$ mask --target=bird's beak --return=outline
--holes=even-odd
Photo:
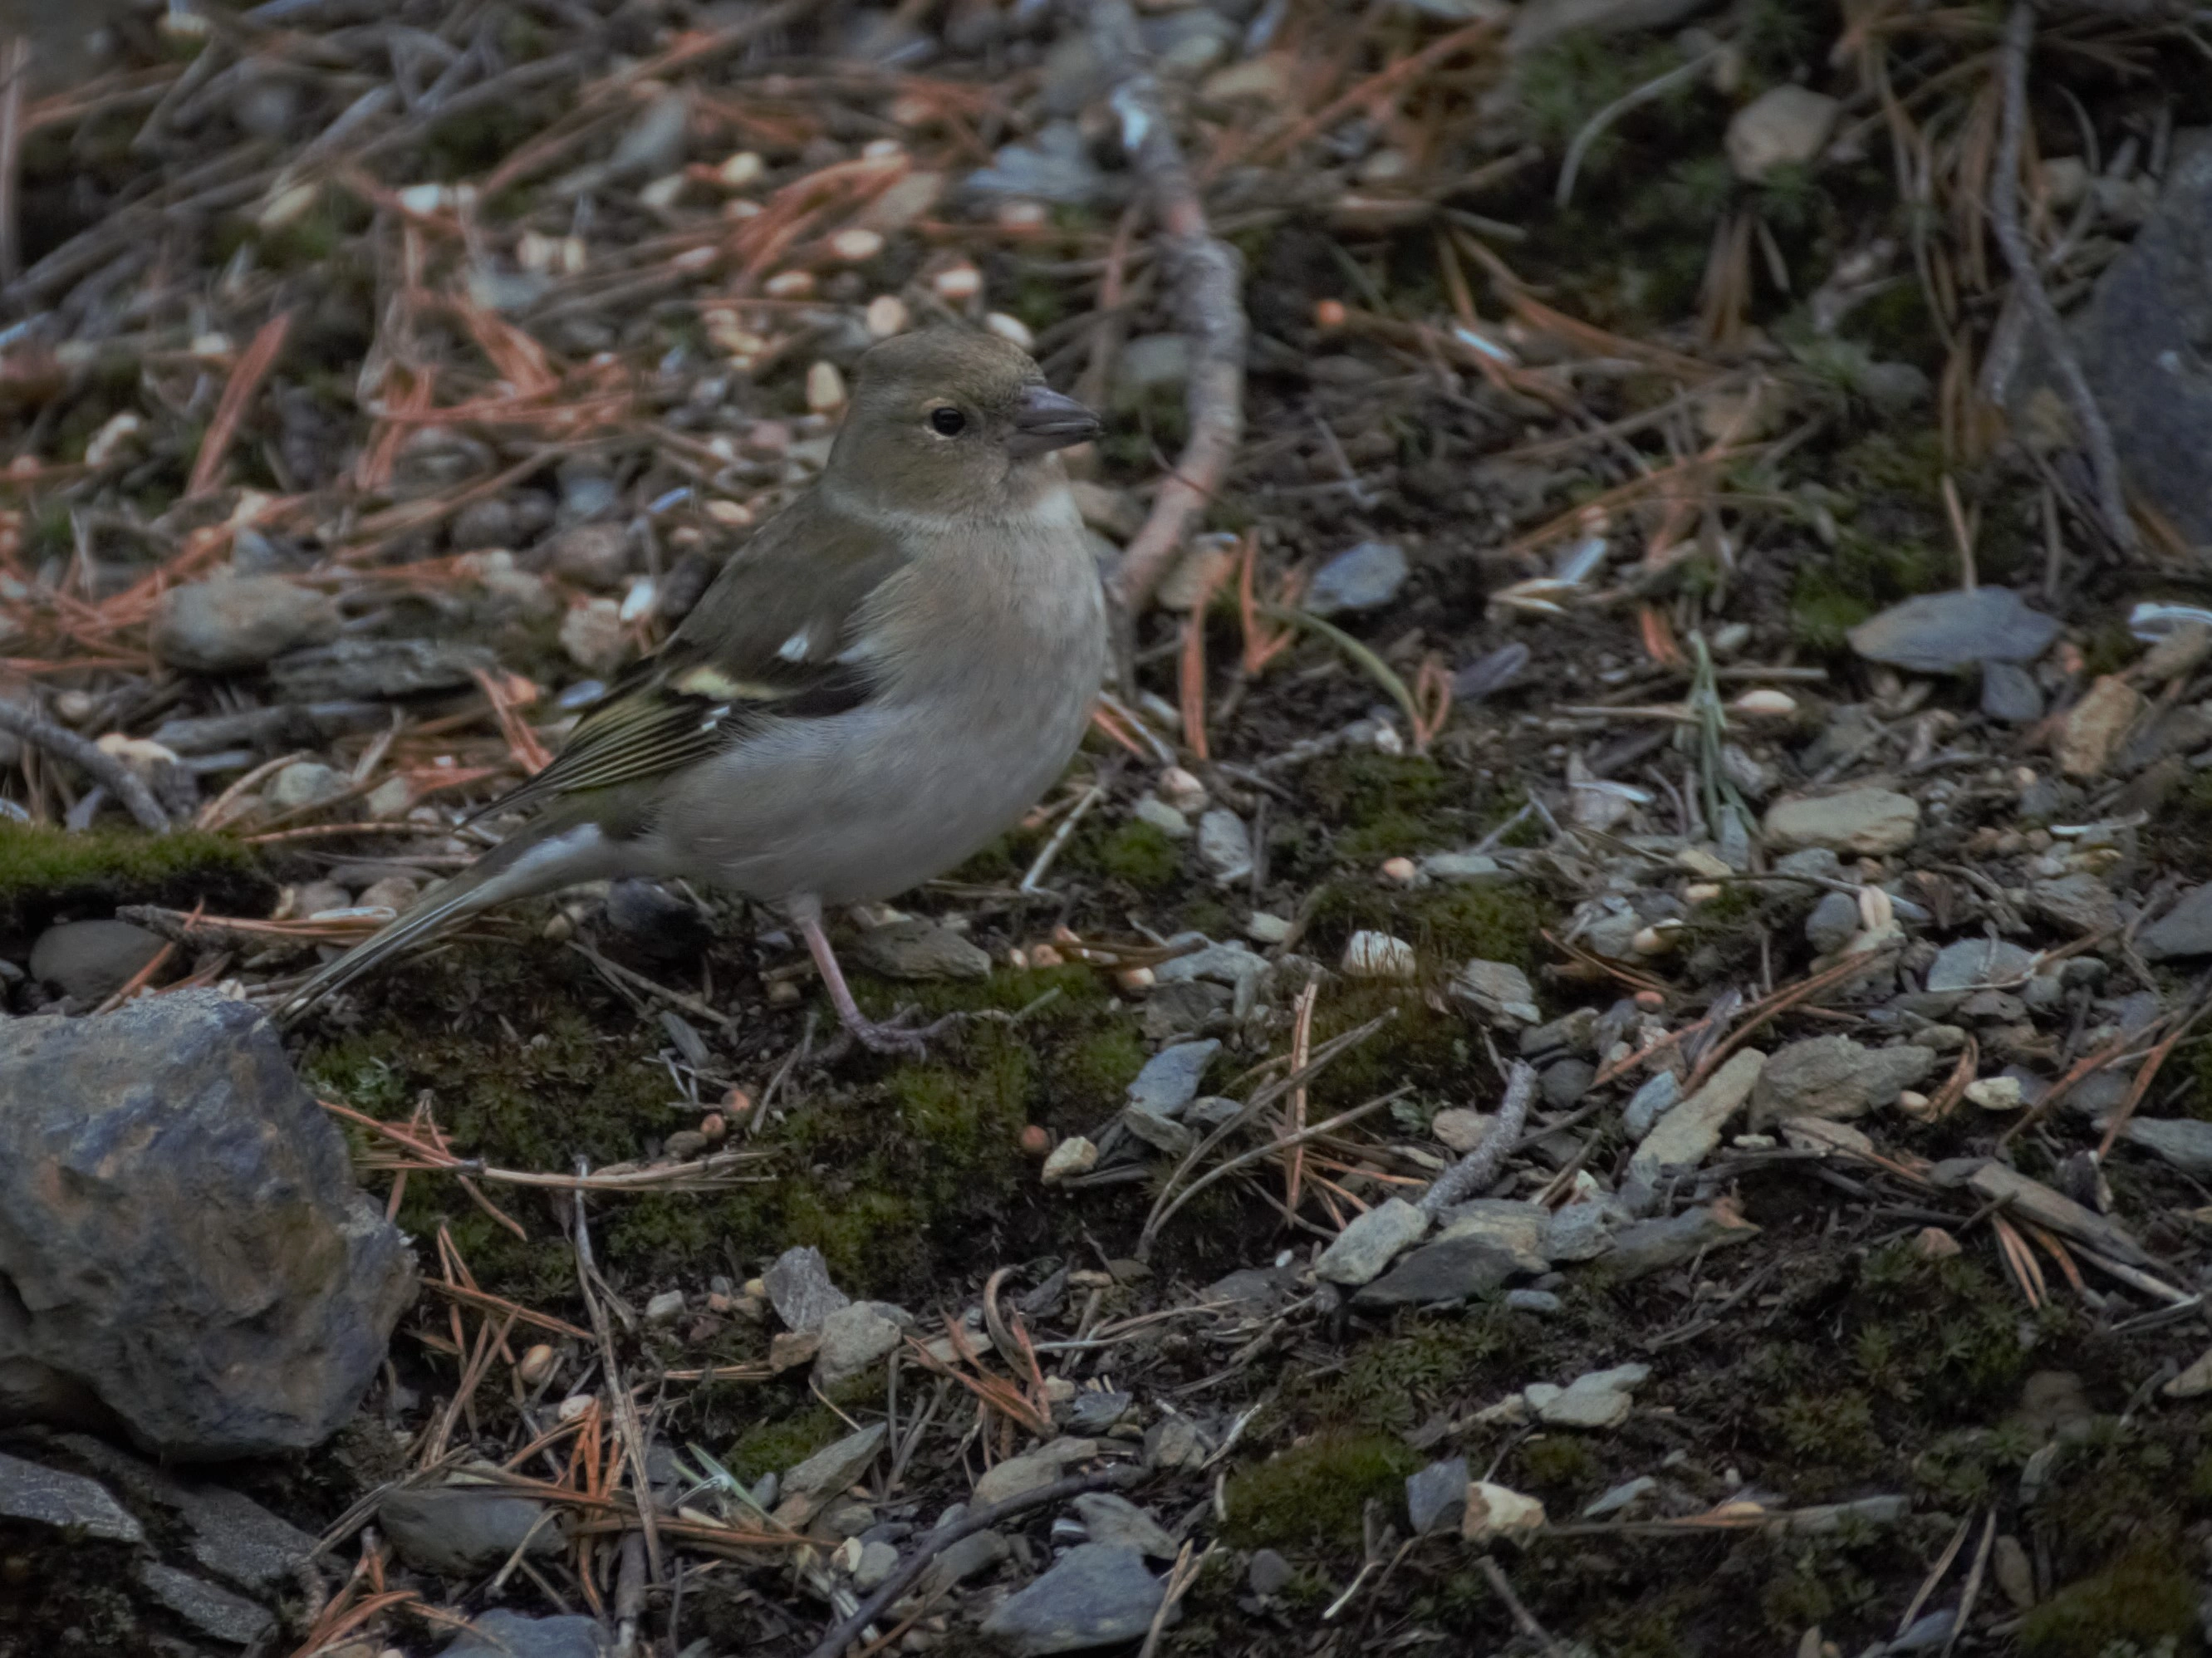
[[[1016,459],[1029,459],[1093,439],[1104,429],[1099,417],[1077,400],[1042,386],[1033,386],[1023,392],[1006,446]]]

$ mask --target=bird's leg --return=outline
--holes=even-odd
[[[843,1028],[871,1052],[918,1056],[926,1051],[928,1042],[956,1023],[957,1016],[950,1016],[926,1027],[909,1029],[896,1022],[906,1014],[895,1015],[892,1022],[876,1022],[866,1017],[857,1005],[823,926],[819,904],[809,899],[790,906]]]

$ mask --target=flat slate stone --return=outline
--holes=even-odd
[[[1923,673],[1944,672],[1983,662],[2027,663],[2039,657],[2057,636],[2060,624],[2054,617],[2030,608],[2013,589],[1980,586],[1975,589],[1919,595],[1892,606],[1850,630],[1848,636],[1854,651],[1868,659]]]
[[[0,1453],[0,1517],[72,1529],[93,1540],[136,1544],[144,1540],[141,1524],[100,1484],[89,1479]]]
[[[1133,1547],[1087,1542],[1072,1548],[1039,1578],[996,1607],[981,1625],[982,1632],[1002,1642],[1022,1658],[1085,1650],[1137,1639],[1146,1633],[1164,1595],[1164,1586],[1145,1565],[1142,1555]]]

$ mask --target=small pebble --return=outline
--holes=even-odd
[[[904,331],[908,325],[909,313],[904,301],[895,295],[882,295],[871,301],[865,313],[865,325],[871,337],[877,339],[889,338]]]
[[[534,1388],[540,1385],[552,1375],[557,1361],[556,1351],[549,1344],[539,1343],[528,1347],[517,1365],[517,1375],[525,1386]]]
[[[1034,1158],[1046,1157],[1053,1148],[1050,1133],[1042,1125],[1030,1124],[1024,1127],[1019,1138],[1020,1148],[1024,1155]]]
[[[1419,878],[1420,872],[1413,859],[1399,856],[1384,860],[1378,872],[1383,880],[1402,886],[1413,886]]]
[[[817,361],[808,368],[805,384],[805,394],[808,409],[817,414],[830,414],[841,410],[848,399],[842,375],[835,365],[826,361]]]

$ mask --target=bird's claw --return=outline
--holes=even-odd
[[[958,1024],[959,1015],[949,1015],[925,1026],[909,1027],[902,1022],[912,1017],[913,1009],[902,1009],[885,1022],[864,1019],[846,1022],[845,1029],[860,1044],[872,1053],[912,1058],[922,1057],[927,1052],[929,1043]]]

